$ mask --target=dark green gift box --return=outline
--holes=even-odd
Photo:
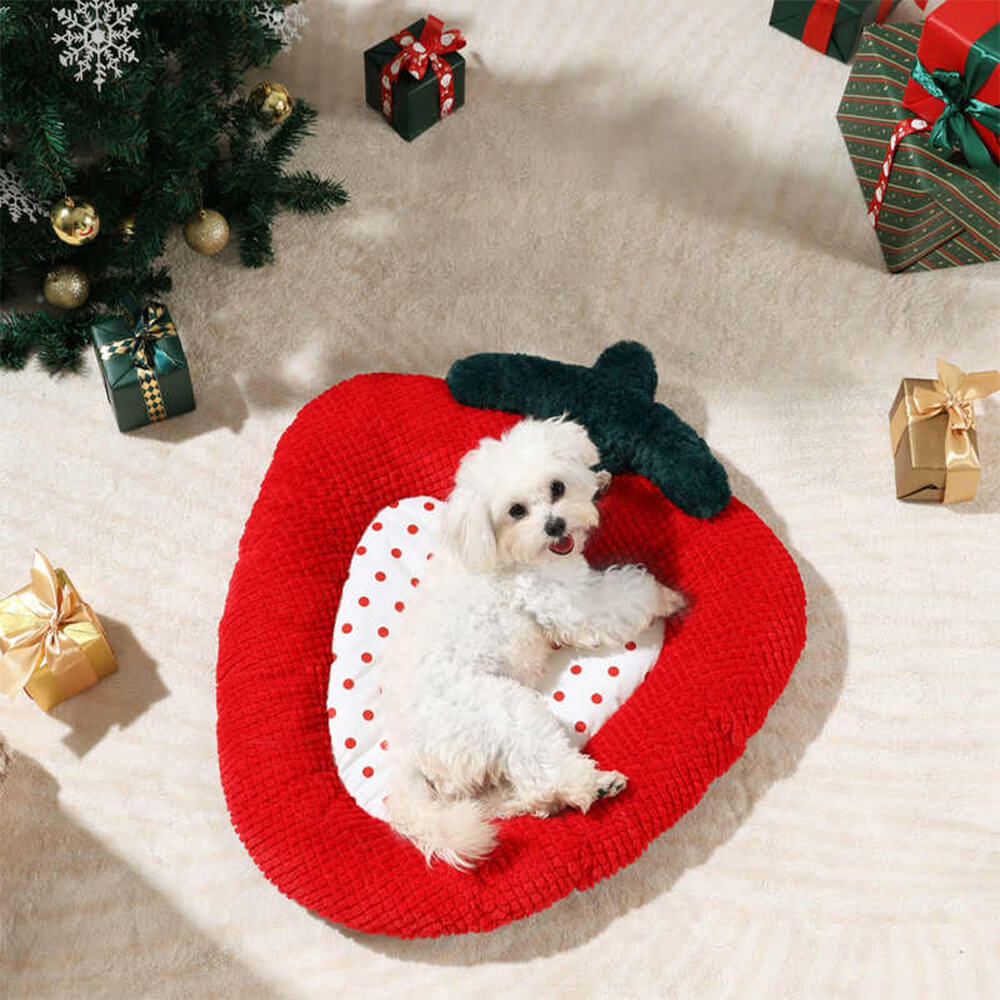
[[[154,303],[141,310],[135,305],[130,316],[109,316],[92,324],[91,334],[107,393],[121,431],[127,431],[193,410],[195,403],[190,375],[182,345],[166,307],[159,303]]]
[[[405,140],[410,141],[440,120],[439,88],[438,79],[429,66],[422,79],[417,81],[404,69],[400,74],[393,88],[392,126]],[[381,86],[382,69],[402,50],[390,36],[384,41],[366,50],[364,54],[366,103],[382,115]],[[447,52],[439,56],[451,66],[453,72],[454,106],[456,110],[465,103],[465,59],[457,52]],[[419,39],[425,24],[425,19],[419,19],[406,28]]]
[[[1000,170],[995,165],[981,170],[970,167],[960,153],[944,154],[933,146],[929,130],[908,135],[898,145],[875,230],[890,272],[928,270],[1000,259]],[[915,117],[902,103],[921,32],[919,24],[874,25],[865,32],[837,117],[866,204],[871,201],[894,129],[902,121]]]
[[[864,27],[875,20],[879,12],[880,0],[839,0],[834,21],[825,53],[844,62],[849,62],[857,47]],[[798,39],[802,39],[809,17],[817,3],[806,0],[774,0],[770,17],[770,25]]]

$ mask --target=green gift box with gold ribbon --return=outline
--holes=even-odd
[[[107,393],[121,431],[127,431],[193,410],[195,402],[187,360],[174,324],[165,305],[155,301],[142,308],[130,296],[124,302],[129,315],[109,316],[91,325],[91,334]]]
[[[895,272],[928,270],[1000,260],[1000,167],[973,167],[960,152],[936,148],[930,124],[902,104],[921,36],[921,26],[914,24],[872,26],[866,30],[836,117],[837,118],[889,271]]]

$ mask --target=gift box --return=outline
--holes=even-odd
[[[54,569],[44,555],[36,551],[29,585],[0,600],[0,689],[6,697],[13,697],[23,688],[46,712],[60,702],[90,687],[117,670],[117,663],[100,622],[88,604],[83,601],[63,569]]]
[[[129,316],[109,316],[92,324],[91,333],[108,396],[121,431],[127,431],[193,410],[195,403],[190,374],[179,336],[166,307],[157,301],[141,309],[133,299],[125,299]]]
[[[464,104],[465,92],[465,59],[456,51],[466,44],[457,28],[444,29],[440,19],[429,14],[364,52],[366,100],[368,105],[380,111],[402,137],[409,141]]]
[[[774,0],[770,17],[770,25],[839,60],[848,62],[854,54],[865,26],[875,21],[882,22],[888,15],[899,0],[817,0],[813,3],[806,0]]]
[[[1000,171],[994,166],[984,171],[950,160],[932,145],[928,122],[915,118],[901,103],[921,33],[919,24],[873,26],[865,31],[837,117],[889,270],[893,272],[926,270],[1000,259]]]
[[[980,468],[973,401],[1000,390],[1000,370],[966,374],[955,365],[938,361],[938,379],[904,378],[890,410],[890,434],[895,466],[896,495],[900,500],[939,503],[957,503],[973,499],[978,488]]]
[[[904,106],[921,118],[933,124],[930,136],[935,147],[942,150],[959,149],[969,165],[986,169],[1000,158],[1000,4],[971,0],[949,0],[932,12],[926,20],[903,98]]]

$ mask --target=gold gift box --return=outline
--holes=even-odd
[[[994,371],[966,374],[953,365],[938,361],[939,379],[904,378],[890,410],[890,436],[894,455],[896,492],[898,499],[914,502],[953,503],[968,501],[975,497],[980,477],[980,467],[973,401],[1000,389],[1000,373]]]
[[[68,698],[94,685],[102,678],[117,671],[117,663],[99,619],[81,597],[63,569],[53,569],[45,556],[36,551],[31,584],[0,600],[0,691],[11,698],[22,688],[46,711]]]

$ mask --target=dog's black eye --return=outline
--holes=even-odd
[[[508,512],[511,518],[517,520],[521,519],[527,515],[527,509],[522,503],[515,503],[510,507]]]
[[[559,480],[554,480],[550,485],[551,497],[553,501],[560,499],[565,493],[565,484]]]

